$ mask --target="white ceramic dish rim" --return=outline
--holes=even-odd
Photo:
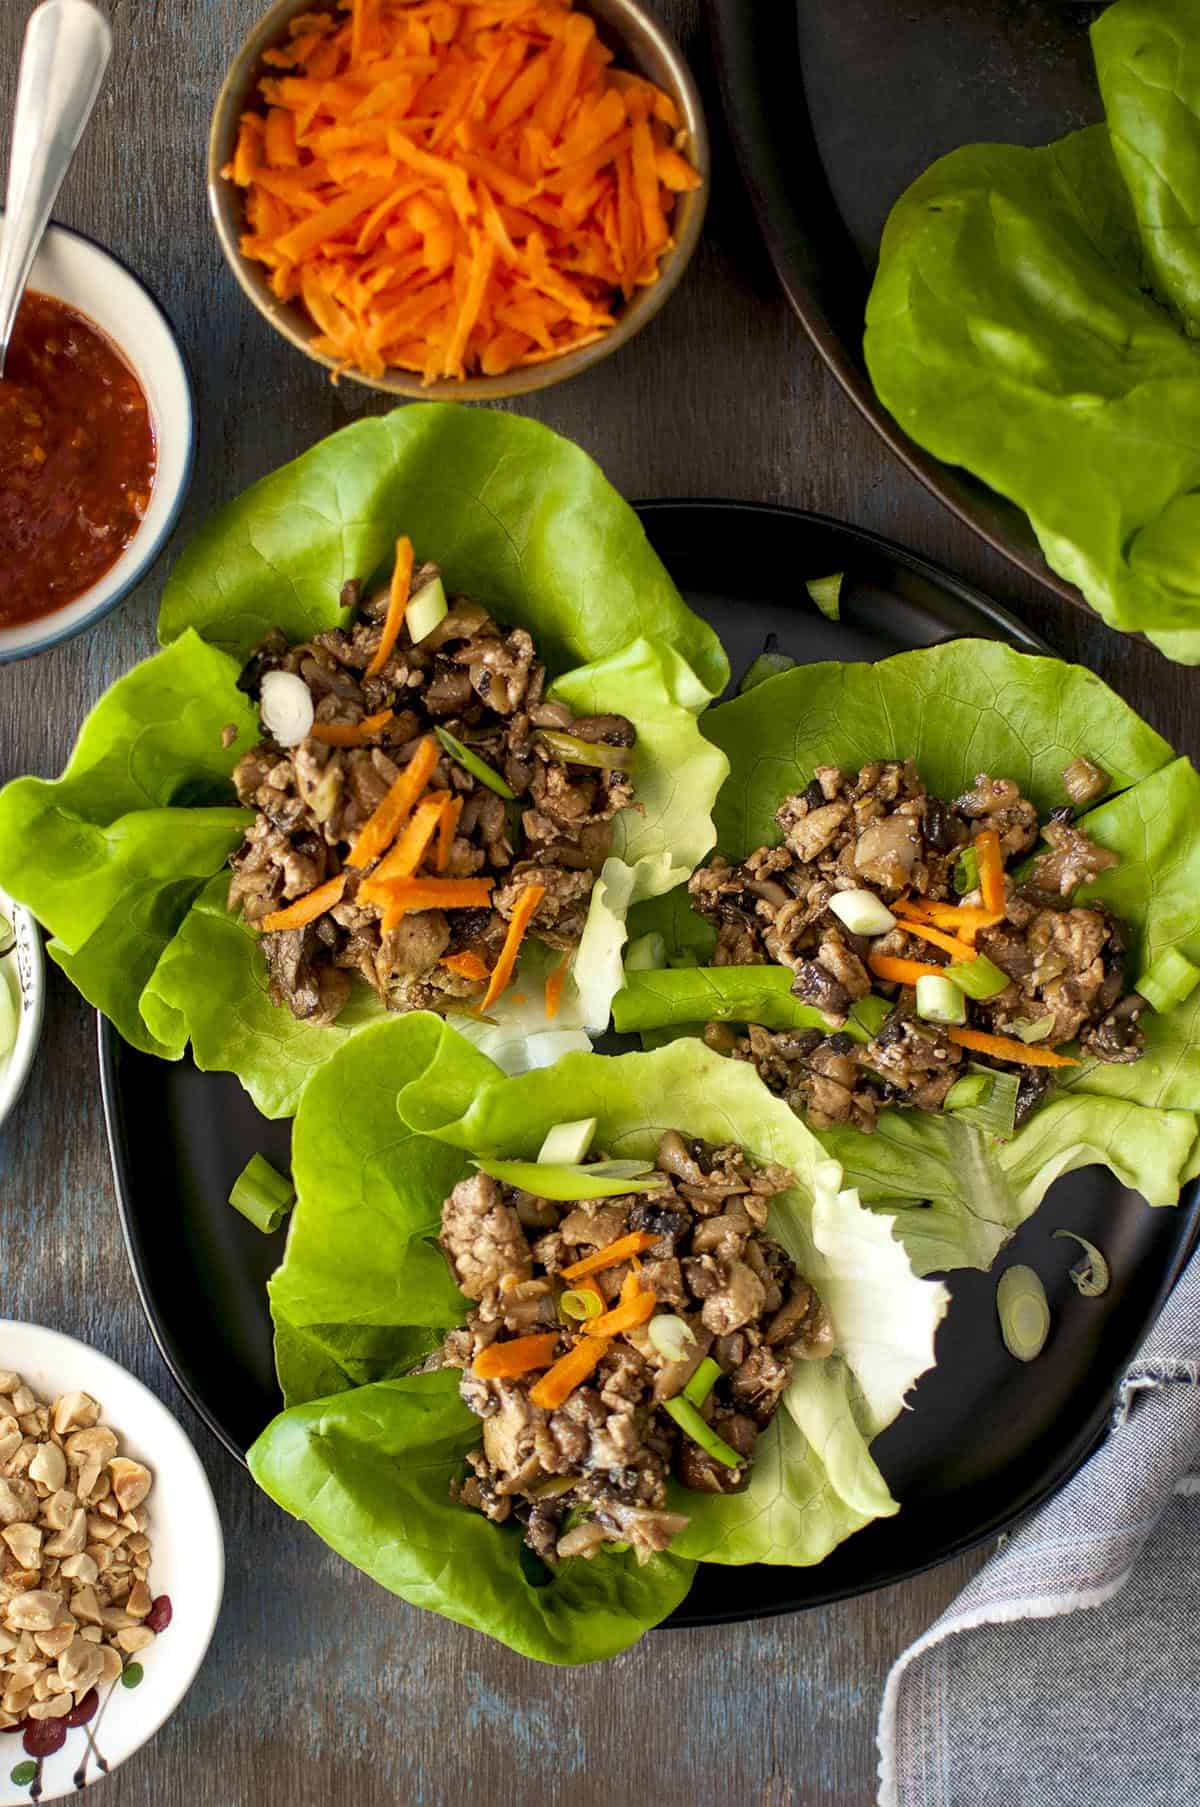
[[[0,892],[0,911],[11,923],[16,943],[14,951],[3,957],[3,962],[16,961],[19,1020],[15,1044],[8,1057],[0,1060],[0,1126],[18,1102],[30,1074],[41,1034],[46,992],[45,960],[39,927],[31,912]]]
[[[54,223],[49,227],[32,270],[30,286],[67,303],[92,320],[116,344],[136,374],[148,398],[159,460],[149,509],[134,539],[106,575],[75,601],[43,617],[0,630],[0,662],[31,656],[73,637],[117,606],[152,567],[175,525],[191,482],[196,450],[196,416],[192,386],[183,354],[167,316],[145,283],[117,257],[84,234]]]
[[[117,1688],[100,1721],[100,1744],[110,1773],[151,1740],[188,1691],[206,1655],[219,1614],[224,1586],[224,1545],[219,1516],[206,1473],[186,1433],[159,1399],[139,1380],[106,1355],[62,1331],[0,1317],[0,1369],[15,1369],[44,1395],[77,1388],[90,1392],[101,1404],[102,1418],[119,1436],[122,1452],[146,1462],[156,1474],[150,1499],[153,1557],[150,1578],[152,1592],[171,1595],[176,1612],[170,1627],[140,1661],[145,1677],[136,1692]],[[46,1803],[79,1794],[73,1778],[88,1748],[83,1729],[70,1731],[63,1749],[43,1762],[41,1801]],[[0,1807],[28,1807],[30,1788],[11,1783],[11,1772],[25,1757],[20,1736],[0,1733]],[[174,1532],[180,1546],[171,1569],[161,1566],[154,1514],[156,1498],[166,1516],[175,1492],[186,1498],[189,1514],[185,1541],[182,1515]],[[89,1786],[103,1779],[93,1760],[89,1765]],[[207,1569],[208,1579],[186,1596],[184,1590]]]

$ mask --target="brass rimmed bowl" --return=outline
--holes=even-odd
[[[321,9],[317,0],[276,0],[235,54],[220,90],[212,116],[208,153],[208,190],[211,213],[226,260],[246,295],[274,329],[312,360],[376,390],[411,398],[492,402],[545,388],[584,372],[620,349],[652,320],[676,289],[699,241],[710,184],[709,141],[699,92],[675,39],[635,0],[580,0],[580,9],[593,16],[601,39],[616,53],[621,65],[653,81],[675,100],[687,135],[689,155],[701,178],[700,188],[677,196],[672,222],[673,243],[661,260],[659,278],[619,306],[615,324],[596,343],[567,351],[548,362],[507,371],[500,375],[437,380],[425,385],[417,374],[396,369],[374,377],[313,348],[320,331],[299,302],[282,302],[273,294],[262,266],[244,256],[239,243],[244,228],[242,192],[220,173],[233,158],[241,114],[255,103],[264,52],[281,42],[294,15]]]

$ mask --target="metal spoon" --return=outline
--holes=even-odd
[[[0,237],[0,372],[2,376],[17,309],[58,192],[92,111],[111,56],[112,34],[109,24],[90,0],[46,0],[32,13],[25,34],[16,101],[5,216]]]

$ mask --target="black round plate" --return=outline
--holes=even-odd
[[[816,1569],[700,1567],[691,1594],[671,1623],[688,1625],[785,1612],[893,1582],[937,1562],[994,1532],[1065,1481],[1103,1429],[1116,1379],[1143,1337],[1186,1257],[1197,1223],[1197,1188],[1178,1210],[1151,1210],[1104,1169],[1092,1168],[1059,1182],[1013,1246],[1045,1278],[1056,1322],[1051,1341],[1033,1369],[1019,1366],[1004,1351],[996,1326],[993,1280],[972,1271],[952,1276],[953,1306],[939,1335],[937,1367],[920,1382],[908,1411],[874,1446],[902,1512],[859,1533]],[[100,1019],[100,1048],[104,1103],[125,1238],[142,1302],[161,1353],[186,1395],[224,1445],[239,1458],[280,1405],[273,1369],[265,1281],[282,1254],[283,1233],[263,1238],[226,1203],[233,1180],[256,1150],[286,1168],[291,1126],[262,1120],[235,1078],[136,1054]],[[1019,622],[948,574],[874,536],[801,512],[731,503],[682,501],[645,504],[640,510],[653,543],[691,604],[717,627],[739,676],[771,635],[799,661],[870,659],[968,634],[1004,640],[1026,650],[1046,650]],[[1059,1225],[1095,1238],[1110,1259],[1115,1283],[1099,1300],[1078,1300],[1066,1276],[1074,1245],[1048,1240]],[[802,580],[844,570],[842,620],[829,622],[810,604]]]
[[[876,397],[862,357],[864,314],[886,216],[905,188],[938,157],[964,144],[991,141],[1037,145],[1095,121],[1102,113],[1086,28],[1103,7],[1074,0],[905,0],[782,0],[755,5],[743,0],[707,0],[725,116],[768,249],[786,294],[820,354],[852,400],[909,469],[969,526],[1021,568],[1079,607],[1088,607],[1078,590],[1047,567],[1025,513],[962,471],[935,459],[909,439]]]

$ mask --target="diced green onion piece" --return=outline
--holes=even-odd
[[[721,1439],[706,1423],[695,1406],[681,1396],[664,1401],[664,1409],[674,1420],[682,1432],[701,1447],[715,1460],[731,1468],[742,1467],[745,1459]]]
[[[849,1016],[873,1039],[892,1012],[893,1006],[889,1001],[873,993],[855,1001]]]
[[[974,961],[954,962],[946,968],[946,977],[970,998],[981,1002],[996,996],[1011,985],[1010,977],[984,955],[980,954]]]
[[[1173,1008],[1187,999],[1200,981],[1200,969],[1175,948],[1171,946],[1155,957],[1145,974],[1136,981],[1134,989],[1148,1001],[1156,1012],[1163,1012]]]
[[[635,748],[615,746],[602,742],[591,742],[557,730],[538,729],[535,736],[558,758],[566,762],[609,770],[630,771],[635,763]]]
[[[493,1178],[534,1195],[556,1201],[571,1201],[623,1195],[630,1192],[648,1192],[659,1190],[664,1183],[663,1177],[646,1178],[653,1170],[650,1163],[642,1161],[615,1161],[585,1165],[538,1163],[534,1162],[477,1159],[475,1165]]]
[[[955,891],[959,896],[964,896],[978,889],[980,884],[977,852],[973,846],[964,849],[956,861],[953,870],[953,882]]]
[[[990,1076],[980,1073],[965,1075],[955,1083],[947,1094],[942,1107],[948,1112],[977,1107],[985,1100],[990,1090]]]
[[[844,574],[839,572],[826,577],[806,580],[806,588],[813,602],[828,619],[836,622],[840,617],[840,592]]]
[[[537,1158],[539,1164],[575,1165],[583,1162],[590,1149],[597,1127],[597,1118],[591,1118],[558,1124],[548,1131]]]
[[[412,642],[417,644],[424,640],[445,617],[449,612],[442,579],[438,577],[426,584],[410,599],[405,615]]]
[[[1044,1288],[1038,1275],[1029,1267],[1019,1264],[1006,1269],[999,1279],[996,1295],[997,1312],[1005,1345],[1016,1359],[1026,1362],[1034,1360],[1044,1348],[1050,1328],[1050,1314]]]
[[[599,1296],[593,1289],[571,1289],[563,1292],[559,1299],[559,1311],[568,1319],[582,1322],[600,1315],[603,1309]]]
[[[1110,1270],[1104,1255],[1092,1242],[1075,1232],[1065,1229],[1058,1229],[1053,1232],[1053,1237],[1071,1239],[1078,1243],[1083,1252],[1083,1258],[1069,1270],[1069,1277],[1081,1295],[1087,1297],[1101,1296],[1107,1290],[1110,1283]]]
[[[507,800],[515,800],[515,793],[503,778],[492,768],[443,727],[437,726],[433,732],[443,748],[462,768],[496,794]]]
[[[276,1171],[261,1155],[255,1154],[235,1182],[229,1197],[229,1203],[262,1233],[269,1234],[276,1231],[295,1203],[295,1193],[291,1183]]]
[[[626,972],[658,970],[667,965],[667,952],[665,940],[660,933],[652,931],[630,942],[625,952],[624,965]]]
[[[647,1327],[647,1335],[654,1348],[668,1361],[677,1362],[686,1359],[689,1347],[695,1344],[697,1339],[694,1331],[684,1319],[670,1313],[659,1313],[651,1319]]]
[[[710,1357],[705,1357],[682,1390],[682,1397],[698,1408],[702,1406],[723,1372],[718,1363]]]
[[[0,1060],[4,1059],[11,1051],[16,1042],[19,1024],[19,1014],[15,997],[4,967],[0,966]]]
[[[1007,1025],[1020,1040],[1028,1045],[1032,1045],[1044,1040],[1051,1034],[1054,1027],[1055,1018],[1053,1014],[1037,1021],[1019,1020]]]
[[[1020,1077],[1014,1073],[971,1065],[969,1073],[952,1088],[944,1103],[944,1108],[951,1109],[957,1119],[998,1138],[1007,1139],[1014,1132]],[[958,1086],[973,1078],[982,1078],[987,1088],[978,1102],[950,1105]]]
[[[738,695],[744,695],[772,677],[794,668],[796,660],[789,655],[769,649],[758,655],[747,669],[738,686]]]
[[[950,1025],[963,1025],[967,1019],[966,1001],[963,992],[947,978],[926,974],[918,978],[916,986],[916,1010],[918,1017],[927,1022]]]
[[[875,894],[865,889],[855,889],[836,893],[829,899],[828,907],[853,935],[878,936],[887,933],[896,926],[896,918]]]

